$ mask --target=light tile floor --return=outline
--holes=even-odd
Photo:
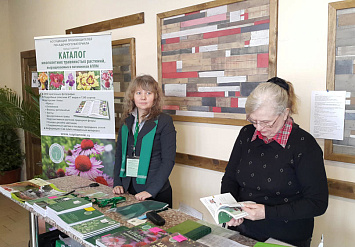
[[[30,237],[29,230],[29,212],[25,209],[15,203],[0,193],[0,247],[27,247],[29,242]]]

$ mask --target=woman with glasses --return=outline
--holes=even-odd
[[[227,166],[222,182],[221,193],[230,192],[237,201],[250,201],[256,203],[244,203],[243,210],[250,214],[246,217],[238,220],[232,219],[227,223],[229,227],[259,241],[264,241],[271,237],[296,246],[310,246],[314,223],[314,217],[324,214],[328,205],[328,193],[327,180],[323,160],[323,154],[321,149],[314,138],[294,122],[290,115],[297,112],[296,102],[297,98],[291,83],[275,76],[267,82],[259,84],[248,97],[245,106],[247,119],[251,124],[242,128],[236,141]]]

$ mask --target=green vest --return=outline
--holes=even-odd
[[[145,184],[146,182],[151,156],[153,145],[155,135],[158,123],[158,120],[155,120],[156,126],[148,133],[143,137],[142,142],[140,153],[139,163],[138,170],[138,174],[136,180],[137,184]],[[129,130],[127,125],[125,123],[122,127],[121,133],[122,147],[122,161],[120,173],[120,177],[126,177],[126,166],[127,146]]]

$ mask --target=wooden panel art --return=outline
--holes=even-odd
[[[245,106],[246,98],[257,85],[276,75],[277,9],[277,0],[235,0],[233,1],[216,1],[159,14],[157,15],[158,29],[158,50],[159,82],[161,82],[165,97],[164,111],[172,115],[175,121],[185,121],[241,125],[245,125]]]
[[[355,67],[355,1],[342,1],[342,2],[329,3],[328,46],[328,57],[327,80],[327,90],[343,91],[347,91],[347,96],[345,110],[344,137],[343,141],[333,140],[325,140],[325,159],[351,163],[355,163]]]

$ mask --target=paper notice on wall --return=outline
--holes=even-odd
[[[165,84],[164,86],[165,96],[185,97],[186,97],[186,84]]]
[[[345,103],[346,95],[346,91],[312,91],[311,102],[310,133],[316,138],[320,138],[338,140],[343,140],[344,126]]]

